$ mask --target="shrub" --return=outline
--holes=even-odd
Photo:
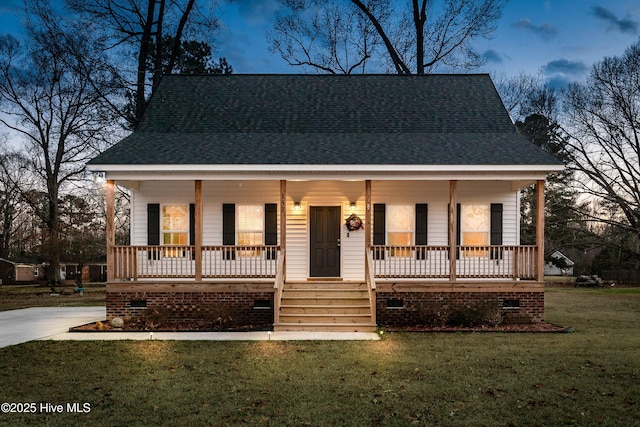
[[[467,327],[496,326],[502,323],[503,319],[502,312],[502,308],[498,300],[487,300],[477,301],[467,304],[451,304],[447,299],[437,301],[426,301],[417,303],[412,307],[416,313],[416,319],[417,323],[423,326],[434,327]]]

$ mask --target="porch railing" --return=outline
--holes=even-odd
[[[456,251],[456,278],[508,278],[528,280],[536,278],[536,246],[459,246]],[[371,255],[375,278],[450,278],[449,246],[371,246]]]
[[[445,279],[450,277],[449,246],[417,246],[372,246],[365,267],[370,283],[375,283],[375,278],[440,278]],[[195,278],[195,248],[191,246],[114,246],[115,280],[133,280],[155,278]],[[457,248],[455,265],[457,278],[508,278],[528,280],[536,278],[537,246],[461,246]],[[258,278],[275,279],[279,269],[278,261],[282,255],[279,246],[203,246],[202,257],[202,278]]]
[[[191,246],[114,246],[115,268],[114,280],[132,280],[152,278],[195,278],[195,248]],[[279,246],[202,246],[202,278],[275,278],[280,250]]]

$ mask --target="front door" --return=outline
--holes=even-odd
[[[310,277],[340,277],[340,243],[341,209],[339,206],[331,207],[310,207]]]

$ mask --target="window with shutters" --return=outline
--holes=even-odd
[[[189,233],[189,205],[163,205],[161,212],[161,239],[162,245],[179,245],[183,246],[188,245]],[[164,256],[170,257],[183,256],[183,250],[175,248],[168,248],[164,250]]]
[[[414,222],[415,220],[414,207],[409,205],[404,206],[388,206],[386,215],[387,219],[387,245],[394,246],[408,247],[414,244]],[[395,249],[391,248],[390,256],[395,256],[404,257],[410,255],[410,248],[399,248]]]
[[[460,213],[461,213],[460,223],[461,230],[461,245],[466,247],[471,246],[486,248],[489,244],[490,232],[490,212],[489,205],[479,205],[475,204],[467,205],[462,204]],[[465,249],[464,255],[468,257],[484,257],[488,255],[487,250],[480,248],[475,248],[471,249]]]
[[[264,206],[247,206],[239,205],[237,208],[237,216],[238,222],[237,241],[239,246],[259,246],[263,245],[264,239]],[[239,253],[243,256],[260,256],[260,250],[244,250]]]

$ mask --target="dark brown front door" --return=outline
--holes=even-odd
[[[310,207],[310,277],[340,277],[340,245],[341,207]]]

